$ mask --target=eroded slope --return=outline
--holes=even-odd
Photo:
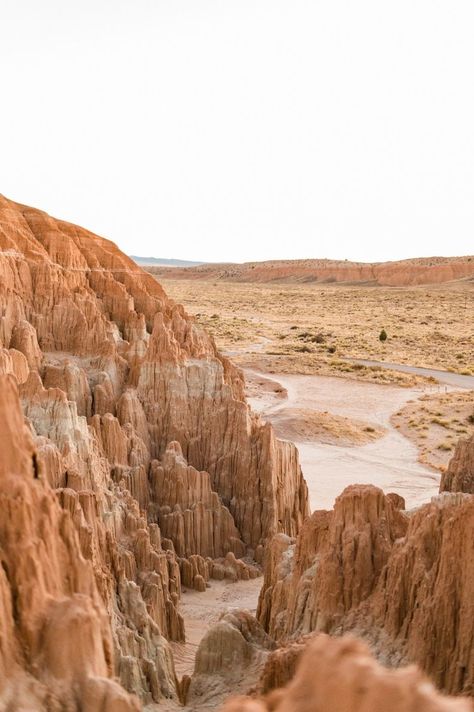
[[[108,657],[108,671],[116,673],[125,687],[147,701],[178,695],[174,671],[166,640],[184,638],[183,622],[177,608],[182,582],[200,589],[211,576],[236,578],[255,575],[255,567],[225,554],[261,561],[265,541],[279,530],[295,536],[307,512],[307,494],[294,445],[277,441],[270,426],[253,416],[244,400],[242,374],[217,352],[212,340],[176,305],[168,299],[159,285],[109,242],[75,226],[54,219],[37,210],[0,198],[0,370],[14,381],[30,433],[34,479],[27,484],[56,490],[56,500],[72,522],[88,572],[92,571],[99,598],[108,615],[103,622],[115,653]],[[50,559],[51,576],[72,576],[67,560]],[[32,649],[27,664],[34,676],[38,660]],[[3,558],[11,532],[9,528],[0,540]],[[21,475],[21,468],[12,462],[11,475]],[[12,596],[13,584],[8,575],[5,584]],[[53,635],[45,621],[44,636]],[[9,527],[19,527],[13,514]],[[70,595],[78,589],[71,583]]]

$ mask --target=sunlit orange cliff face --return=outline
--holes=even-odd
[[[266,541],[279,530],[296,536],[307,512],[307,494],[294,445],[277,442],[271,429],[251,413],[244,399],[242,374],[217,352],[212,340],[178,306],[169,301],[158,283],[105,239],[1,197],[0,202],[0,247],[1,497],[0,543],[3,566],[0,570],[1,600],[0,695],[6,705],[21,694],[39,709],[52,709],[51,696],[61,705],[97,698],[87,709],[104,709],[103,703],[133,708],[135,704],[114,679],[145,702],[178,695],[173,664],[167,641],[184,639],[183,621],[178,611],[181,583],[200,590],[211,577],[246,578],[256,575],[256,567],[243,562],[242,555],[261,562]]]

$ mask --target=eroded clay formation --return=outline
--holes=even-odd
[[[352,485],[338,497],[334,510],[308,514],[307,494],[294,445],[277,441],[270,426],[251,413],[244,399],[242,373],[217,352],[211,339],[176,305],[168,300],[158,284],[106,240],[37,211],[0,198],[0,710],[131,712],[145,703],[186,700],[189,709],[214,708],[230,694],[253,694],[227,703],[229,712],[358,710],[363,711],[466,712],[470,702],[440,697],[416,669],[386,671],[379,662],[397,666],[414,662],[445,693],[474,694],[474,498],[472,494],[473,439],[459,444],[442,485],[443,494],[415,512],[405,513],[403,499],[370,486]],[[182,641],[186,632],[178,609],[182,585],[202,591],[211,578],[253,578],[263,563],[265,572],[256,619],[244,611],[230,611],[205,635],[199,647],[193,677],[178,682],[168,641]],[[368,639],[377,662],[358,641],[329,639],[349,632]]]
[[[278,533],[267,547],[264,582],[260,596],[256,622],[243,612],[224,619],[201,641],[186,698],[191,709],[198,709],[199,699],[222,701],[233,692],[252,694],[247,698],[239,698],[225,708],[231,712],[262,712],[266,710],[358,710],[370,712],[382,709],[471,710],[470,703],[448,700],[427,687],[419,669],[441,690],[457,695],[474,696],[474,496],[463,493],[444,493],[412,513],[405,512],[403,498],[369,485],[351,485],[337,499],[333,511],[317,511],[307,518],[297,538]],[[367,640],[380,662],[401,670],[396,673],[382,670],[357,642],[332,642],[327,633],[337,638],[348,633]],[[232,682],[226,675],[223,661],[231,648],[245,652],[234,658]],[[403,669],[411,663],[417,663],[418,669]],[[383,707],[381,700],[386,694],[389,698]],[[365,694],[359,697],[359,682]]]
[[[159,285],[107,240],[1,197],[0,202],[0,338],[1,405],[4,422],[14,426],[0,429],[2,450],[1,591],[0,701],[4,704],[25,688],[21,674],[29,676],[28,689],[35,709],[57,709],[66,704],[89,704],[88,709],[133,709],[136,705],[112,677],[145,702],[178,695],[173,663],[167,640],[183,640],[184,630],[178,606],[182,583],[202,590],[210,577],[235,579],[256,576],[266,540],[279,531],[296,535],[307,512],[307,494],[294,445],[277,441],[271,428],[251,413],[244,399],[242,373],[217,353],[214,343],[178,306],[169,301]]]
[[[474,494],[474,435],[469,438],[462,438],[458,442],[453,456],[446,471],[442,475],[440,487],[440,492],[446,491],[459,492]]]
[[[320,634],[300,651],[295,644],[270,655],[265,672],[267,679],[275,667],[276,672],[288,668],[293,671],[296,656],[297,663],[294,677],[287,686],[253,698],[241,696],[230,701],[223,707],[223,712],[411,712],[472,712],[471,703],[467,700],[448,698],[438,693],[434,688],[414,666],[397,670],[387,670],[377,663],[370,654],[368,647],[360,641],[351,638],[333,639]]]
[[[273,638],[282,642],[313,632],[337,634],[352,632],[368,640],[381,659],[395,665],[416,662],[440,688],[448,692],[471,695],[474,691],[474,496],[461,493],[443,493],[410,515],[403,511],[403,500],[396,495],[386,495],[374,486],[352,485],[337,498],[333,511],[317,511],[307,519],[297,540],[281,534],[276,536],[268,549],[265,579],[259,602],[258,617],[264,628]]]

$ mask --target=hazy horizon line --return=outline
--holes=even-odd
[[[188,263],[194,263],[199,266],[206,265],[220,265],[231,264],[235,265],[256,264],[261,264],[279,262],[301,262],[316,261],[339,262],[348,262],[354,264],[383,264],[395,262],[406,262],[415,260],[444,259],[465,259],[474,258],[474,254],[454,255],[443,255],[439,254],[421,255],[414,257],[408,257],[383,260],[365,260],[345,258],[311,257],[269,258],[261,260],[245,260],[241,261],[233,260],[214,260],[210,261],[206,260],[181,258],[137,255],[127,254],[131,259],[172,261]]]

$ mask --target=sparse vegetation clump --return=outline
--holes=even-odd
[[[455,445],[459,438],[474,433],[474,392],[467,390],[442,393],[425,394],[421,399],[409,401],[403,409],[392,417],[392,423],[418,446],[420,453],[420,461],[441,471],[445,471]]]
[[[438,449],[444,451],[448,452],[452,450],[454,448],[453,447],[452,443],[444,442],[443,442],[438,445]]]
[[[386,332],[385,329],[382,329],[379,335],[379,339],[383,344],[387,339],[388,337]]]

